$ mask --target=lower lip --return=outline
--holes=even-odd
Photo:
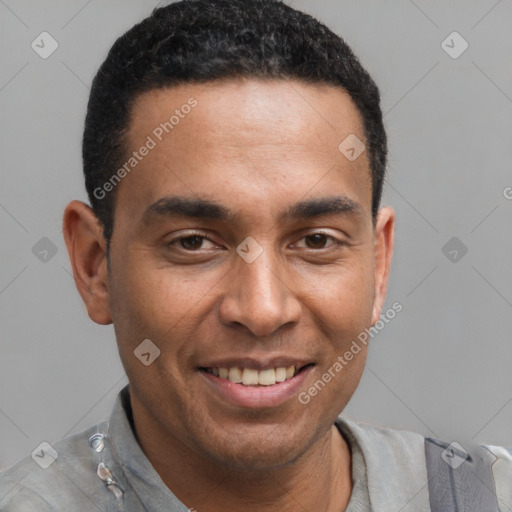
[[[308,366],[302,370],[296,375],[290,379],[268,386],[246,386],[221,378],[202,370],[200,372],[212,390],[223,399],[231,404],[241,407],[252,408],[266,408],[279,406],[297,394],[300,388],[303,384],[313,366]]]

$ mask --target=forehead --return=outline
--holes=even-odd
[[[210,128],[213,120],[217,129],[208,134],[212,138],[227,136],[234,138],[251,133],[257,137],[257,141],[279,135],[283,140],[297,143],[296,135],[305,135],[304,131],[325,136],[333,135],[336,140],[353,132],[363,138],[363,129],[361,117],[349,94],[343,88],[322,84],[308,84],[299,81],[289,80],[232,79],[201,84],[183,84],[171,87],[154,89],[138,95],[133,104],[129,125],[129,137],[136,136],[138,131],[148,132],[154,125],[154,121],[162,122],[169,121],[174,112],[183,120],[183,113],[190,118],[186,123],[203,132]],[[199,108],[194,108],[193,115],[188,116],[189,110],[187,106],[192,97],[197,101]],[[236,128],[244,128],[244,133],[239,132]],[[175,130],[175,134],[184,130]],[[176,128],[179,123],[173,122]]]
[[[359,202],[371,204],[371,183],[367,151],[351,162],[340,150],[340,145],[351,136],[364,142],[364,130],[360,114],[347,92],[340,88],[321,84],[307,84],[290,80],[265,81],[252,79],[182,85],[148,91],[138,96],[133,104],[126,140],[129,155],[150,143],[152,147],[123,181],[121,197],[128,193],[132,209],[142,208],[164,196],[177,194],[209,197],[218,201],[220,195],[233,203],[242,196],[270,202],[272,195],[286,190],[297,198],[311,187],[322,188],[330,193],[335,184],[352,193]]]

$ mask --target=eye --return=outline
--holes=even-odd
[[[200,235],[195,234],[187,236],[177,238],[168,243],[171,246],[178,245],[179,247],[188,251],[197,251],[204,248],[204,242],[207,241],[213,244],[207,237]]]
[[[336,239],[333,237],[323,233],[314,233],[301,238],[306,242],[305,244],[306,248],[311,249],[325,249],[333,246],[334,245],[344,245],[341,241]],[[329,240],[335,242],[328,245],[327,244]]]

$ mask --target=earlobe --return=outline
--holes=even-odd
[[[104,325],[112,323],[112,319],[109,304],[106,243],[103,233],[103,226],[89,206],[79,201],[72,201],[65,209],[63,220],[63,232],[72,268],[76,286],[86,306],[89,316],[94,322]]]
[[[374,325],[380,318],[381,312],[386,296],[394,244],[394,236],[395,214],[392,208],[388,207],[384,207],[379,210],[374,233],[374,250],[375,272],[375,281],[374,304],[371,324]]]

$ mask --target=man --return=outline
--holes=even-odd
[[[28,457],[1,476],[0,511],[96,510],[229,512],[234,511],[341,511],[512,510],[512,456],[502,447],[457,447],[415,434],[362,425],[340,416],[362,377],[368,346],[362,334],[381,319],[393,247],[394,210],[380,205],[387,150],[377,87],[344,42],[316,20],[275,0],[188,0],[161,8],[117,40],[92,84],[83,140],[84,173],[92,207],[73,200],[64,213],[64,232],[77,286],[93,322],[114,325],[120,356],[129,380],[109,420],[41,450],[39,465]]]

